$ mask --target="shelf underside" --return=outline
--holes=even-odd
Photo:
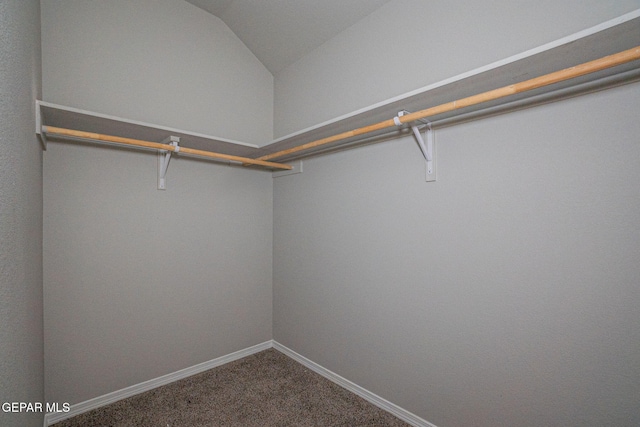
[[[40,105],[43,125],[77,130],[155,142],[160,142],[169,136],[180,136],[180,146],[208,151],[212,151],[236,156],[249,157],[257,157],[258,147],[228,140],[150,124],[138,122],[57,105],[41,101]]]

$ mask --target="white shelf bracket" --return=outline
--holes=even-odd
[[[426,126],[426,144],[417,126],[411,126],[412,130],[422,152],[426,162],[426,182],[432,182],[436,180],[435,159],[434,145],[433,130],[430,122]]]
[[[435,154],[435,150],[432,126],[430,122],[426,122],[426,143],[423,138],[419,128],[417,125],[410,125],[412,131],[426,162],[426,182],[432,182],[436,180]],[[402,126],[403,124],[399,118],[409,112],[404,111],[400,111],[394,119],[397,126]]]
[[[158,190],[166,190],[166,175],[172,152],[170,151],[162,150],[158,152]],[[178,153],[179,151],[179,147],[180,137],[171,136],[162,141],[163,144],[169,144],[175,146],[175,152]]]

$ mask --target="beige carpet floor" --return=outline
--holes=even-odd
[[[155,427],[200,426],[266,427],[271,426],[375,426],[404,427],[408,424],[308,369],[290,358],[272,348],[193,376],[114,403],[57,423],[54,427],[128,426],[151,426]]]

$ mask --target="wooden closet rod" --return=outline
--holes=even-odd
[[[640,46],[598,59],[518,83],[485,92],[398,117],[399,121],[404,124],[440,114],[494,100],[557,83],[640,59]],[[397,126],[396,121],[392,118],[387,120],[328,137],[323,138],[288,149],[282,150],[274,153],[259,157],[258,160],[269,160],[316,147],[376,131]]]
[[[169,151],[216,159],[233,161],[239,163],[257,165],[276,169],[291,170],[292,166],[285,164],[266,161],[259,159],[254,159],[201,150],[180,146],[178,150],[173,145],[134,139],[101,134],[48,126],[42,126],[42,132],[46,134],[108,142],[128,145],[152,149]]]

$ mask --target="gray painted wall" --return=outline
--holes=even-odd
[[[270,173],[179,157],[171,160],[167,176],[167,191],[157,191],[157,155],[103,146],[53,142],[44,155],[44,265],[46,398],[55,401],[77,403],[260,343],[272,338],[272,182]],[[189,121],[211,126],[209,133],[244,140],[270,140],[271,127],[247,126],[246,118],[219,123],[214,112],[236,105],[250,109],[271,103],[271,79],[252,80],[254,75],[265,75],[265,70],[217,18],[207,18],[200,9],[181,1],[137,1],[83,2],[43,1],[43,76],[45,100],[196,131]],[[193,94],[193,85],[199,85],[209,109],[206,121],[197,107],[204,100]],[[157,92],[153,99],[141,97],[136,84],[142,81]],[[155,38],[141,29],[160,28],[178,39]],[[90,46],[101,53],[80,63],[71,60],[80,52],[91,53]],[[179,69],[171,68],[172,61],[190,54],[199,62],[179,64]],[[178,104],[160,103],[154,100],[172,98],[175,91],[181,93]],[[229,89],[229,96],[209,96],[213,87]],[[154,59],[142,52],[138,58],[131,52],[142,47],[156,55]],[[131,81],[118,74],[131,69]],[[171,78],[172,87],[162,86],[166,78]],[[84,83],[91,87],[91,96],[84,92]],[[251,91],[251,96],[242,96],[243,90]],[[231,97],[236,88],[241,96]],[[93,64],[99,58],[104,67]],[[145,67],[154,68],[140,75]]]
[[[182,0],[120,0],[98,1],[74,0],[42,0],[43,60],[43,100],[88,110],[255,144],[264,144],[272,140],[273,106],[273,76],[221,20]]]
[[[0,338],[0,402],[42,402],[44,398],[42,292],[42,151],[34,130],[34,103],[40,92],[40,1],[10,0],[0,2],[0,122]],[[2,411],[0,415],[0,426],[42,426],[42,413],[21,414],[6,413]]]
[[[49,400],[76,403],[234,352],[271,339],[271,309],[272,185],[270,176],[265,173],[179,158],[170,161],[167,191],[156,190],[156,157],[148,153],[102,147],[52,143],[46,153],[44,163],[44,233],[46,395]]]
[[[640,221],[640,136],[640,83],[595,94],[437,131],[438,182],[424,183],[424,161],[414,141],[407,138],[304,161],[304,173],[275,179],[274,198],[274,339],[304,356],[441,427],[470,426],[610,425],[631,427],[640,424],[640,310]]]
[[[436,131],[439,182],[424,183],[424,160],[411,137],[306,160],[303,173],[276,179],[274,190],[274,339],[329,369],[441,427],[468,426],[610,425],[633,426],[640,424],[640,311],[640,244],[639,137],[640,85],[636,84]],[[431,15],[416,1],[394,1],[276,76],[276,134],[286,133],[481,65],[606,20],[638,7],[638,2],[606,3],[560,2],[528,3],[496,2],[474,2],[475,8],[450,6],[451,2],[428,2],[443,14]],[[484,24],[452,30],[448,20],[471,22],[475,13]],[[403,42],[413,46],[424,40],[424,49],[408,53]],[[390,49],[379,49],[378,40],[385,40]],[[431,53],[442,60],[431,63]]]

